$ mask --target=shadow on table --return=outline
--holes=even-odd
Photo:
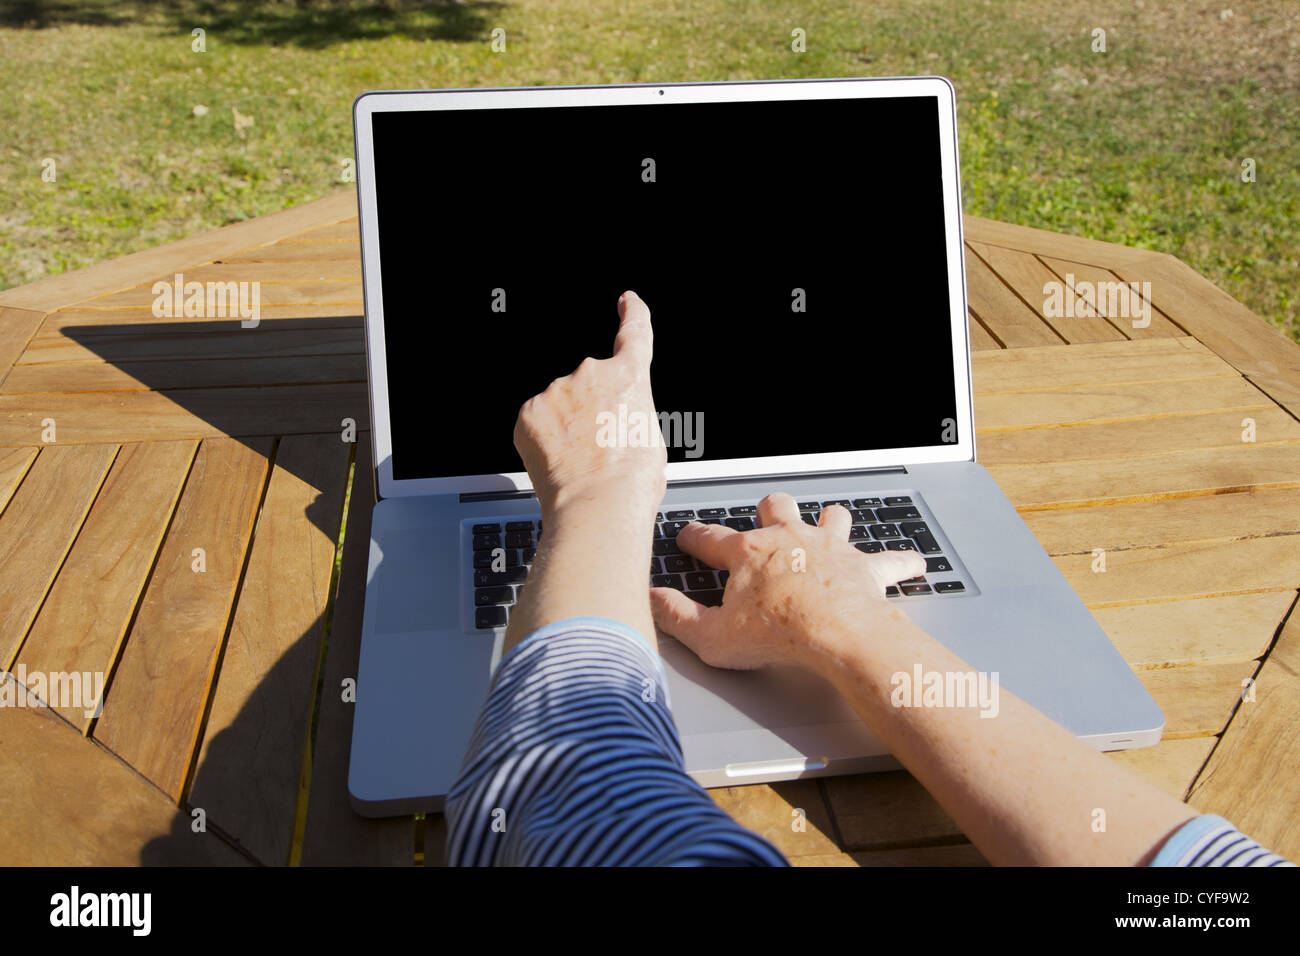
[[[277,402],[261,389],[251,401],[248,388],[229,387],[240,383],[277,381],[277,377],[312,385],[340,385],[357,391],[357,441],[369,442],[361,316],[330,318],[331,328],[319,329],[320,319],[264,319],[258,330],[241,330],[237,321],[187,321],[65,328],[62,333],[137,380],[140,387],[165,393],[167,398],[222,433],[246,444],[295,433],[340,433],[336,415],[316,424],[289,400]],[[285,848],[284,858],[270,859],[246,846],[244,851],[266,865],[287,863],[293,820],[278,819],[277,809],[296,804],[301,756],[296,752],[286,768],[284,738],[277,729],[301,726],[317,689],[310,681],[317,673],[324,621],[322,615],[291,644],[254,689],[231,724],[207,741],[207,750],[194,773],[190,794],[219,793],[226,804],[253,808],[234,833],[222,829],[236,824],[213,810],[207,818],[208,830],[227,834],[231,842]],[[189,802],[180,806],[167,836],[155,839],[142,848],[141,863],[168,865],[235,860],[233,855],[197,847]],[[304,515],[329,541],[337,541],[343,512],[343,497],[318,493]],[[355,675],[359,634],[334,634],[328,653],[345,655],[337,663],[346,675]],[[299,459],[276,454],[272,463],[315,488],[321,477],[296,463]],[[368,450],[357,455],[359,472],[352,493],[373,500],[373,483],[365,472],[371,459]],[[285,354],[315,337],[330,344],[331,354],[316,357]],[[351,592],[364,586],[364,570],[340,583]],[[346,804],[346,793],[324,795],[325,799]],[[342,375],[344,382],[309,382]],[[312,370],[328,362],[335,363],[320,375]],[[258,812],[259,802],[277,810]],[[350,739],[350,714],[343,734]],[[346,739],[329,744],[347,749]]]
[[[92,26],[132,26],[144,21],[188,36],[193,28],[202,27],[214,42],[248,45],[292,46],[317,50],[342,42],[383,38],[397,34],[413,40],[482,41],[488,37],[492,25],[487,18],[508,6],[498,0],[306,0],[277,3],[269,0],[137,0],[132,4],[122,4],[117,0],[3,0],[0,4],[0,27],[38,29],[74,24]]]

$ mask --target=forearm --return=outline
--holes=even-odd
[[[528,580],[511,615],[503,648],[508,650],[539,627],[570,617],[606,617],[631,627],[656,644],[648,593],[653,521],[658,502],[645,495],[577,499],[561,503],[542,515],[544,530]],[[633,529],[645,529],[639,535]]]
[[[864,636],[861,627],[831,626],[837,634],[819,645],[816,669],[833,682],[872,731],[920,781],[992,863],[1012,865],[1131,865],[1145,862],[1173,831],[1196,814],[1193,809],[1129,772],[1009,692],[1000,688],[996,717],[982,717],[979,706],[893,706],[891,676],[900,672],[911,675],[918,664],[923,673],[968,673],[972,668],[898,612],[893,620],[879,622]]]

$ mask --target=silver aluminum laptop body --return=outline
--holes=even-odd
[[[389,419],[371,116],[380,111],[474,108],[487,103],[503,109],[612,103],[687,103],[856,96],[934,95],[940,104],[949,294],[961,438],[955,443],[935,447],[670,464],[663,511],[752,505],[775,489],[812,501],[908,496],[954,565],[944,579],[962,583],[962,592],[902,598],[907,615],[979,672],[996,673],[1005,687],[1101,750],[1150,746],[1160,741],[1164,716],[986,470],[976,462],[953,91],[938,77],[378,93],[360,96],[354,108],[373,441],[380,501],[374,507],[348,788],[356,812],[373,817],[439,810],[457,773],[501,650],[503,629],[476,629],[468,548],[473,524],[539,517],[525,474],[474,475],[457,478],[394,480]],[[683,646],[660,634],[673,714],[681,736],[688,772],[705,787],[889,769],[899,766],[838,695],[819,678],[802,671],[732,672],[708,668]]]

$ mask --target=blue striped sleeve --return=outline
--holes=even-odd
[[[499,665],[471,739],[463,766],[446,799],[447,861],[449,865],[789,865],[773,844],[735,823],[686,773],[679,737],[668,706],[666,680],[660,659],[643,636],[618,622],[597,618],[572,618],[539,629],[510,651]]]
[[[1264,867],[1281,866],[1290,867],[1295,865],[1262,847],[1256,842],[1243,834],[1224,818],[1209,814],[1201,814],[1186,823],[1170,837],[1151,861],[1150,866],[1185,867]]]

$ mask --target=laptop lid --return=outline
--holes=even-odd
[[[590,355],[608,357],[617,325],[616,299],[634,288],[651,307],[656,336],[652,384],[668,449],[668,481],[852,470],[975,458],[954,93],[943,77],[369,92],[353,104],[372,428],[379,496],[529,490],[530,483],[510,439],[519,405]],[[610,409],[605,424],[627,436],[629,424]]]

